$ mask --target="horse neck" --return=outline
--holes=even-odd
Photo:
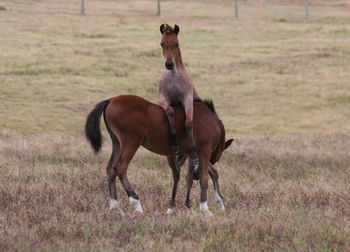
[[[179,47],[175,55],[175,60],[176,68],[179,69],[183,69],[185,68],[182,60],[181,52],[180,47]]]
[[[222,122],[218,117],[217,120],[218,118],[218,123],[220,127],[221,130],[220,141],[221,146],[224,147],[225,145],[225,130],[224,126]]]

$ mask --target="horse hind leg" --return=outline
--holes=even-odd
[[[187,156],[185,155],[178,155],[180,156],[176,156],[176,163],[179,168],[180,170],[180,168],[185,162],[187,158]]]
[[[108,183],[110,195],[110,210],[116,209],[123,217],[125,214],[121,208],[117,199],[115,187],[115,183],[116,173],[113,168],[108,172],[107,170],[108,176]]]
[[[180,168],[184,163],[186,161],[187,157],[186,155],[180,155],[176,157],[176,161],[177,165],[179,168],[180,170]],[[194,169],[193,174],[193,178],[194,180],[198,180],[200,179],[199,166],[198,166]],[[190,161],[191,163],[191,160]]]
[[[122,147],[120,153],[120,154],[116,163],[115,168],[118,176],[129,198],[130,203],[133,207],[135,211],[139,213],[143,213],[143,210],[140,202],[138,197],[128,179],[127,174],[128,165],[135,154],[142,141],[130,141],[129,139],[127,147],[122,145]]]
[[[107,125],[107,127],[108,131],[112,140],[113,148],[112,153],[110,159],[106,168],[107,174],[108,186],[110,198],[110,210],[116,209],[123,217],[125,215],[123,211],[120,207],[119,203],[117,199],[116,188],[116,171],[114,168],[114,166],[118,157],[120,150],[120,143],[118,139],[109,128]]]
[[[225,211],[225,207],[223,202],[223,198],[220,191],[219,187],[218,178],[219,176],[215,168],[210,164],[209,165],[209,174],[213,182],[214,187],[215,197],[216,202],[218,202],[221,206],[221,210],[224,211]]]
[[[173,213],[173,209],[175,206],[175,201],[177,190],[178,183],[180,178],[180,169],[178,165],[177,164],[177,157],[173,156],[168,156],[167,158],[169,166],[170,166],[172,170],[174,183],[173,186],[172,195],[167,212],[168,214],[172,214]]]
[[[220,203],[222,212],[223,211],[225,211],[225,207],[223,202],[223,198],[220,191],[218,180],[219,175],[218,174],[215,168],[210,164],[209,163],[208,170],[209,174],[212,180],[214,186],[215,198],[216,202],[219,203]],[[196,168],[193,173],[193,179],[195,180],[199,180],[200,178],[200,167],[196,167]]]

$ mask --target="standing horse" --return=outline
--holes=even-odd
[[[140,97],[131,95],[123,95],[100,102],[90,113],[87,118],[85,126],[85,133],[92,146],[96,153],[100,150],[102,143],[100,128],[100,118],[104,113],[104,120],[112,141],[113,147],[112,154],[106,168],[108,179],[108,184],[110,199],[110,209],[116,208],[123,216],[124,214],[118,203],[117,198],[115,184],[116,175],[118,176],[136,212],[143,212],[139,199],[127,177],[127,169],[130,162],[137,150],[141,145],[147,149],[157,154],[168,156],[174,155],[171,147],[170,140],[168,136],[169,128],[169,124],[163,109],[158,105],[149,102]],[[208,166],[214,183],[214,188],[217,183],[217,171],[211,169],[210,163],[213,164],[221,158],[222,152],[231,144],[232,139],[225,142],[225,130],[223,125],[216,115],[207,108],[204,104],[196,102],[194,105],[194,136],[196,140],[199,159],[201,192],[200,197],[200,209],[210,213],[207,204],[208,172]],[[189,146],[189,139],[184,127],[185,115],[182,107],[175,106],[174,109],[174,119],[179,141],[179,154],[184,155],[188,155],[192,152]],[[172,212],[172,208],[175,204],[175,199],[178,181],[179,181],[179,171],[174,164],[172,167],[174,182],[172,196],[168,213]],[[186,205],[189,206],[190,196],[190,187],[193,182],[193,170],[187,176],[187,190]],[[217,186],[216,188],[216,195],[221,195]]]
[[[193,166],[198,165],[198,158],[193,136],[193,100],[199,98],[191,79],[183,64],[178,39],[179,28],[176,24],[173,28],[166,24],[162,24],[160,27],[160,31],[162,35],[161,44],[165,61],[165,69],[162,73],[159,80],[158,103],[165,111],[170,124],[170,135],[172,151],[178,153],[179,149],[174,122],[174,110],[172,105],[177,104],[181,104],[185,111],[186,116],[185,123],[185,128],[190,140],[191,156],[191,161]]]

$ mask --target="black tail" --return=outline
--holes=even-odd
[[[102,144],[102,140],[100,128],[100,120],[102,113],[103,113],[110,102],[110,100],[106,100],[97,104],[93,110],[90,113],[87,118],[85,126],[85,133],[86,137],[90,143],[96,154],[101,148]]]

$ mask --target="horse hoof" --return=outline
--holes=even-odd
[[[174,209],[172,208],[168,208],[167,211],[168,216],[169,215],[173,214]]]
[[[117,211],[121,216],[125,216],[125,214],[121,208],[120,207],[118,201],[114,199],[110,199],[110,210],[117,210]]]
[[[117,213],[121,215],[123,218],[125,215],[125,214],[121,208],[110,208],[111,212],[112,210],[115,211],[113,210],[117,211]]]
[[[171,148],[173,153],[178,154],[179,152],[179,146],[177,145],[172,145]]]
[[[139,200],[132,197],[129,197],[130,203],[134,208],[135,212],[138,213],[143,214],[143,210],[142,208]]]
[[[213,215],[209,209],[207,203],[207,201],[203,202],[201,202],[200,205],[200,210],[206,214],[210,217],[214,216]]]
[[[142,216],[143,212],[143,209],[137,209],[136,208],[135,213],[141,214]]]

